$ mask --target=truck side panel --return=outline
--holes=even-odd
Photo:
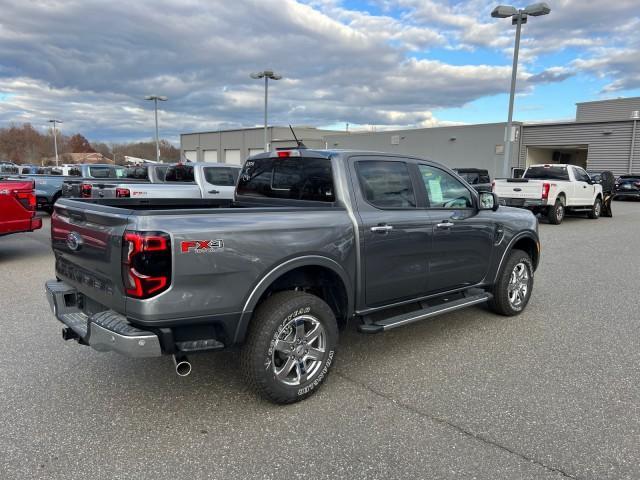
[[[143,324],[158,326],[171,323],[172,319],[183,318],[185,312],[204,321],[209,316],[242,311],[251,293],[261,279],[279,265],[292,259],[312,255],[327,257],[343,266],[352,280],[355,275],[355,237],[352,224],[345,209],[337,208],[305,209],[303,215],[300,209],[220,209],[213,213],[162,215],[131,217],[137,230],[170,232],[173,252],[173,269],[172,288],[150,300],[127,299],[126,312],[128,317],[144,319]],[[193,242],[214,241],[217,246],[209,249],[198,248]]]

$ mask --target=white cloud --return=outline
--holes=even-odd
[[[514,32],[507,24],[489,18],[493,1],[467,0],[449,4],[433,0],[379,1],[383,15],[350,10],[338,0],[315,0],[305,4],[290,0],[164,0],[126,1],[72,0],[61,2],[4,2],[0,22],[0,123],[29,121],[40,125],[53,115],[65,120],[64,128],[82,131],[95,139],[150,138],[153,127],[150,106],[142,98],[151,92],[169,96],[160,117],[162,131],[176,139],[179,132],[251,125],[261,122],[263,84],[248,77],[249,72],[270,67],[286,76],[270,88],[270,118],[276,123],[325,125],[342,122],[365,125],[426,125],[438,123],[432,112],[440,108],[460,107],[476,99],[507,91],[510,74],[509,56]],[[635,2],[619,0],[610,15],[600,15],[591,2],[557,0],[550,16],[531,20],[523,37],[523,64],[518,75],[520,92],[529,92],[536,84],[562,81],[575,71],[616,76],[609,88],[616,89],[633,85],[634,66],[613,52],[604,53],[607,32],[623,32],[613,34],[616,52],[629,43],[628,38],[637,36],[631,9]],[[495,48],[498,59],[477,65],[454,65],[428,58],[432,48],[466,49]],[[567,48],[580,49],[582,58],[567,65],[546,68],[537,62],[546,52]]]

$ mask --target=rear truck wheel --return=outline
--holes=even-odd
[[[588,218],[593,219],[597,219],[601,216],[602,210],[602,201],[598,196],[594,202],[594,203],[591,209],[588,214]]]
[[[520,314],[525,308],[530,298],[533,286],[533,268],[531,260],[529,256],[526,252],[515,249],[510,252],[493,288],[493,297],[489,304],[489,308],[496,313],[507,316],[514,316]]]
[[[554,205],[548,209],[547,216],[549,223],[556,225],[558,225],[563,221],[565,214],[565,207],[563,201],[559,196],[556,200]]]
[[[338,329],[335,315],[329,306],[319,297],[304,292],[292,291],[275,293],[259,306],[252,319],[246,341],[241,353],[241,362],[244,375],[251,387],[260,394],[274,403],[285,404],[300,401],[313,394],[325,380],[334,361],[338,338]]]

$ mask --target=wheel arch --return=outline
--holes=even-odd
[[[496,282],[498,278],[509,253],[515,249],[525,251],[530,256],[534,270],[538,268],[540,254],[539,247],[539,239],[532,233],[526,232],[518,235],[513,238],[505,249],[503,253],[494,277],[493,281]]]
[[[328,303],[334,312],[339,326],[344,326],[354,309],[354,302],[353,289],[348,275],[341,265],[334,260],[320,255],[311,255],[290,259],[271,269],[255,286],[246,299],[235,334],[234,343],[243,342],[253,313],[259,304],[273,293],[298,288],[316,295]]]

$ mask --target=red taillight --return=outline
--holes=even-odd
[[[122,261],[123,265],[122,274],[126,294],[131,297],[143,299],[152,297],[164,291],[169,287],[171,280],[171,255],[170,238],[168,234],[161,232],[138,232],[126,231],[123,238]]]
[[[81,197],[84,198],[89,198],[91,197],[92,189],[92,185],[90,184],[83,184],[85,183],[81,184]]]
[[[23,205],[26,210],[35,211],[36,207],[36,197],[33,191],[25,191],[15,190],[13,193],[21,204]]]
[[[126,198],[130,197],[130,190],[126,188],[116,188],[116,197],[119,198]]]
[[[281,158],[285,157],[289,157],[291,153],[290,151],[278,151],[277,154],[278,157]]]
[[[548,199],[550,187],[551,185],[548,183],[543,183],[542,188],[542,199],[544,200]]]

